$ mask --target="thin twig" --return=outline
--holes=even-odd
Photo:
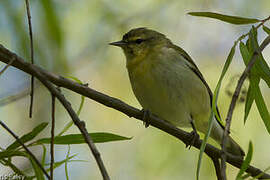
[[[26,7],[27,11],[28,22],[29,30],[30,43],[31,55],[31,63],[34,64],[34,54],[33,39],[32,28],[31,17],[29,1],[27,0],[25,0]],[[29,116],[31,119],[32,115],[33,108],[34,92],[34,76],[31,76],[31,86],[30,99],[30,103]]]
[[[5,66],[0,72],[0,76],[4,73],[13,62],[15,59],[14,57],[13,59],[11,59],[9,63],[5,65]]]
[[[260,27],[264,25],[264,23],[270,20],[270,16],[266,18],[260,21],[260,22],[256,27],[255,25],[255,30],[259,29]],[[236,43],[242,40],[249,35],[249,32],[247,32],[247,33],[240,36],[236,41]]]
[[[73,81],[63,77],[47,71],[35,65],[30,64],[25,61],[20,57],[14,53],[5,48],[0,44],[0,62],[8,63],[11,58],[15,57],[15,62],[11,65],[29,74],[34,75],[37,77],[36,73],[42,74],[46,80],[56,85],[57,86],[66,88],[70,90],[102,104],[108,107],[112,108],[121,112],[125,114],[130,117],[133,117],[139,120],[143,121],[143,114],[141,110],[129,105],[118,99],[97,91],[84,85],[82,85]],[[171,124],[153,115],[149,115],[150,125],[151,125],[177,138],[186,144],[190,141],[190,133],[189,133],[177,128]],[[221,158],[222,151],[209,144],[207,144],[204,152],[210,157],[217,158]],[[249,166],[245,172],[252,174],[250,175],[254,177],[262,173],[263,173],[262,179],[270,178],[270,175],[253,166]],[[227,162],[236,167],[240,169],[243,162],[243,160],[228,153],[227,158]],[[199,140],[195,142],[193,146],[199,150],[203,140]]]
[[[19,137],[11,130],[7,127],[3,121],[0,121],[1,126],[9,132],[16,140],[25,150],[31,157],[36,163],[43,172],[48,179],[50,179],[50,177],[46,171],[40,163],[35,156],[24,144],[25,143],[22,143]]]
[[[236,103],[243,84],[248,75],[256,60],[259,55],[270,42],[270,34],[262,43],[258,49],[254,52],[247,66],[241,76],[239,80],[233,95],[229,109],[227,114],[226,121],[225,129],[223,135],[221,146],[222,146],[223,153],[221,157],[221,163],[222,175],[226,177],[226,172],[225,174],[226,168],[226,158],[227,156],[226,151],[226,147],[227,139],[230,129],[233,112],[235,108]]]
[[[55,97],[52,93],[51,97],[52,99],[52,107],[51,111],[52,119],[51,136],[50,152],[51,156],[50,167],[50,175],[51,179],[49,180],[53,180],[54,164],[54,138],[55,134],[54,136],[55,130]]]

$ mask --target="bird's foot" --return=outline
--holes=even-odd
[[[196,141],[200,139],[200,138],[199,134],[195,131],[193,130],[190,134],[189,139],[189,141],[190,142],[186,143],[186,148],[189,148],[190,150],[191,146],[193,146],[194,145]]]
[[[145,127],[145,128],[149,127],[150,122],[150,118],[151,112],[148,110],[143,109],[141,110],[143,114],[143,118],[142,121],[143,119],[143,123]]]

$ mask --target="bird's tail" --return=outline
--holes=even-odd
[[[245,156],[245,154],[241,147],[229,136],[227,140],[226,147],[226,152],[227,152],[233,155],[243,157]],[[224,129],[215,119],[212,131],[210,136],[216,141],[221,144],[224,130]]]
[[[226,148],[227,152],[231,153],[231,154],[243,157],[245,156],[245,154],[241,147],[230,137],[228,137],[228,142],[227,140]]]

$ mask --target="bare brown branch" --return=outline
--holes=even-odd
[[[32,26],[31,19],[31,15],[29,2],[30,1],[26,0],[25,1],[27,12],[28,25],[29,31],[30,42],[31,58],[31,63],[34,64],[34,54],[33,39]],[[29,116],[31,119],[32,115],[33,106],[34,94],[34,76],[31,76],[31,83],[30,100]]]
[[[53,95],[51,95],[52,103],[51,116],[52,114],[52,120],[51,135],[51,140],[50,149],[51,153],[50,151],[51,156],[50,167],[50,173],[51,179],[49,180],[53,180],[54,164],[54,138],[55,134],[54,136],[55,130],[55,96]]]
[[[25,62],[23,59],[2,46],[0,44],[0,61],[8,63],[11,58],[15,57],[15,60],[12,65],[13,66],[31,75],[37,77],[37,73],[42,75],[47,83],[50,82],[57,86],[66,88],[72,91],[89,98],[106,106],[117,110],[125,114],[130,117],[133,117],[137,119],[142,121],[143,117],[143,113],[138,109],[131,106],[116,98],[112,97],[80,84],[60,76],[47,71],[35,65]],[[177,128],[169,123],[151,114],[149,118],[151,125],[177,138],[186,144],[189,142],[190,133],[188,133],[182,130]],[[205,153],[211,158],[217,159],[221,158],[222,151],[209,144],[207,144],[205,149]],[[249,166],[245,172],[252,174],[250,175],[254,177],[261,173],[263,173],[262,179],[270,178],[270,175],[253,166]],[[228,154],[226,161],[237,168],[241,168],[243,161],[241,158]],[[197,140],[193,146],[199,149],[202,143],[202,140]],[[69,104],[64,106],[70,106]]]
[[[11,59],[9,63],[4,66],[4,67],[0,72],[0,76],[4,73],[13,62],[14,61],[14,57],[13,59]]]

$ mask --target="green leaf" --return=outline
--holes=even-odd
[[[258,59],[256,61],[254,65],[254,74],[260,76],[267,84],[270,89],[270,69],[268,65],[264,59],[261,52],[260,54],[259,52]],[[252,49],[254,51],[250,51],[250,54],[252,54],[259,49],[259,46],[257,38],[257,31],[253,26],[249,34],[249,39],[251,39],[251,43]]]
[[[250,86],[248,92],[245,105],[245,111],[244,122],[246,122],[250,109],[255,98],[255,94],[258,94],[258,97],[262,103],[262,100],[264,103],[261,93],[255,92],[256,91],[260,91],[259,86],[260,78],[262,78],[268,85],[270,88],[270,70],[268,65],[264,59],[261,53],[260,53],[257,60],[256,60],[254,65],[253,66],[249,75],[250,82]],[[247,65],[251,59],[252,55],[259,47],[257,40],[257,32],[255,28],[253,27],[250,32],[249,35],[249,40],[248,38],[247,46],[242,42],[240,42],[240,51],[245,64],[247,67]],[[267,113],[263,113],[263,116],[267,118]],[[267,122],[268,120],[266,119],[265,125],[269,124]]]
[[[46,157],[46,150],[47,152],[45,145],[41,144],[43,149],[42,161],[41,162],[41,163],[44,168]]]
[[[251,141],[250,140],[249,145],[248,152],[246,157],[245,158],[245,159],[241,166],[241,169],[240,169],[236,178],[236,180],[241,180],[243,179],[242,176],[248,167],[251,161],[253,153],[253,146]]]
[[[249,51],[246,45],[242,42],[240,42],[239,46],[241,55],[246,66],[247,66],[248,63],[251,57],[251,53],[249,53]]]
[[[254,88],[255,96],[255,102],[258,110],[262,119],[269,134],[270,134],[270,115],[264,100],[261,92],[259,86],[252,82],[251,84],[253,87],[251,88]]]
[[[53,168],[54,169],[58,167],[59,167],[66,162],[66,159],[63,160],[59,161],[58,161],[54,163]],[[69,157],[68,158],[69,163],[70,161],[70,160],[76,156],[76,155],[77,154],[73,155]],[[46,169],[46,171],[50,171],[50,167]],[[46,166],[50,166],[49,162],[47,165],[46,163]],[[78,161],[80,160],[75,160]]]
[[[24,135],[20,138],[20,141],[23,143],[25,143],[35,138],[48,124],[47,122],[44,122],[42,123],[37,126],[30,132]],[[11,150],[21,146],[19,142],[16,141],[10,145],[7,149],[7,150]]]
[[[269,134],[270,132],[270,115],[268,111],[267,107],[264,100],[260,89],[259,84],[260,77],[265,80],[266,83],[270,82],[268,80],[270,77],[267,77],[267,76],[266,72],[262,70],[261,66],[265,66],[262,64],[260,67],[260,62],[264,63],[264,58],[263,60],[262,56],[260,52],[259,56],[254,65],[255,68],[253,68],[251,69],[250,80],[250,85],[254,94],[255,100],[256,105],[262,119]],[[257,40],[257,32],[255,28],[253,26],[252,29],[250,32],[249,37],[251,45],[251,49],[255,50],[252,53],[255,51],[256,51],[260,48],[259,47]],[[268,69],[270,68],[267,65]],[[259,76],[259,77],[257,76],[258,74]]]
[[[222,14],[210,12],[190,12],[187,14],[194,16],[206,17],[211,18],[217,19],[228,23],[239,25],[248,24],[252,24],[260,22],[260,20],[258,19],[251,18],[247,18],[235,16],[224,15]]]
[[[35,173],[35,177],[39,180],[45,180],[43,173],[43,172],[40,168],[32,158],[31,156],[30,158],[29,158]]]
[[[251,107],[254,101],[254,91],[253,93],[254,89],[250,86],[249,86],[246,99],[245,106],[244,122],[245,124],[248,117]],[[242,42],[240,42],[239,47],[241,55],[246,66],[247,66],[248,63],[251,57],[251,55],[248,50],[247,46]],[[251,70],[251,74],[250,77],[253,76],[251,77],[255,76],[253,72],[253,70]]]
[[[198,160],[197,165],[196,176],[196,180],[199,180],[199,176],[200,170],[202,159],[206,145],[208,137],[209,138],[211,130],[212,130],[214,115],[213,110],[211,110],[211,112],[208,122],[208,130],[205,136],[204,135],[204,139],[201,146]]]
[[[263,25],[263,29],[269,36],[270,34],[270,29],[266,26]]]
[[[4,159],[5,158],[10,158],[14,156],[17,156],[28,157],[28,154],[22,151],[12,150],[4,150],[6,151],[1,151],[0,154],[0,160]]]
[[[80,84],[84,84],[83,83],[81,80],[74,76],[65,76],[65,78],[71,79],[75,81]]]
[[[245,107],[244,121],[244,125],[245,124],[249,114],[251,108],[254,101],[254,93],[251,86],[249,86],[246,98]]]
[[[214,92],[212,103],[212,107],[214,114],[215,112],[215,117],[217,117],[217,119],[221,124],[223,123],[219,116],[218,112],[217,111],[217,102],[220,89],[222,81],[231,63],[235,53],[235,48],[237,44],[236,42],[231,49],[229,54],[223,67],[222,73],[221,74],[217,85]]]
[[[66,132],[67,132],[69,128],[73,125],[73,120],[72,120],[70,121],[69,122],[69,123],[65,125],[63,129],[58,135],[59,136],[60,136]],[[77,112],[76,111],[77,116],[79,116],[83,107],[85,100],[85,96],[81,96],[81,100],[79,108]]]
[[[67,167],[68,164],[70,152],[70,145],[68,145],[68,150],[65,161],[65,172],[66,180],[69,180],[68,171],[68,165]]]
[[[109,133],[89,133],[89,136],[93,139],[94,143],[101,143],[115,141],[128,140],[132,138],[130,138],[121,136]],[[54,139],[54,143],[57,144],[63,144],[61,145],[68,144],[81,144],[85,143],[84,136],[83,138],[82,134],[71,134],[67,135],[61,136],[56,136]],[[50,144],[51,139],[49,138],[42,138],[44,139],[40,139],[34,143],[38,144]]]
[[[69,128],[73,125],[73,120],[72,120],[67,123],[69,124],[66,124],[62,130],[58,135],[59,136],[60,136],[66,132],[67,132]],[[85,96],[81,96],[81,100],[79,108],[77,112],[76,111],[77,116],[79,116],[83,107],[85,100]],[[77,78],[73,76],[67,76],[65,77],[73,80],[80,84],[83,84],[83,82]]]

